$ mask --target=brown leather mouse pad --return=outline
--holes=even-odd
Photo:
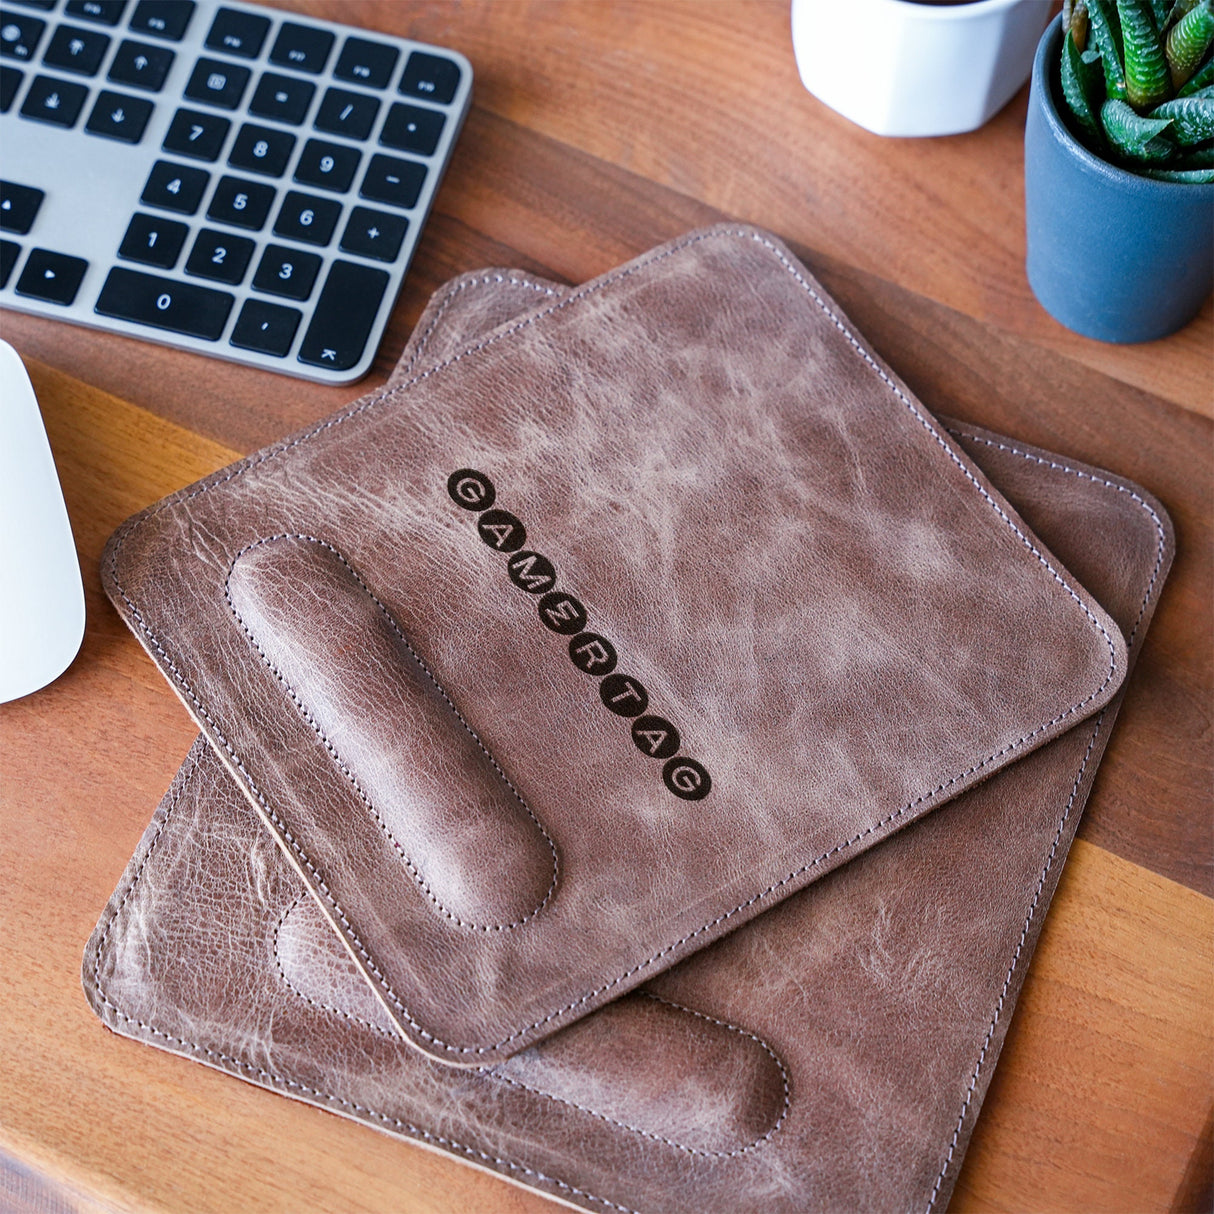
[[[647,979],[1104,706],[1125,676],[1125,645],[1115,625],[1025,526],[969,458],[865,348],[810,276],[773,237],[753,229],[723,226],[682,237],[504,327],[391,389],[148,510],[115,533],[103,567],[109,592],[277,837],[403,1035],[446,1062],[475,1066],[511,1055]]]
[[[471,1073],[432,1064],[405,1046],[301,884],[213,752],[200,739],[158,811],[88,946],[83,979],[92,1005],[112,1029],[472,1162],[574,1205],[593,1210],[728,1211],[944,1209],[995,1063],[1033,947],[1115,715],[1120,702],[646,986],[503,1064]],[[1036,529],[1110,608],[1137,654],[1172,557],[1171,525],[1153,498],[1120,478],[983,431],[954,426],[955,435]],[[435,297],[401,363],[402,373],[458,350],[466,339],[560,289],[508,270],[457,279]]]

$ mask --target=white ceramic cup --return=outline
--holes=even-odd
[[[925,4],[904,0],[792,0],[792,40],[798,68],[805,87],[822,102],[857,124],[877,134],[892,136],[929,136],[957,134],[978,128],[1002,108],[1029,77],[1036,45],[1052,14],[1051,0],[976,0],[962,4]]]

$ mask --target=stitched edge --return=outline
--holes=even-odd
[[[409,641],[388,609],[341,552],[325,540],[303,533],[281,533],[251,542],[233,557],[224,585],[224,595],[229,608],[249,641],[290,698],[374,819],[383,834],[399,854],[414,881],[440,913],[460,927],[483,932],[512,930],[533,920],[548,904],[558,884],[559,864],[555,843],[537,816]],[[336,556],[374,605],[445,702],[452,713],[476,743],[509,791],[527,813],[546,841],[552,856],[552,880],[540,903],[525,915],[509,923],[480,924],[461,918],[437,897],[356,778],[292,685],[270,659],[235,606],[230,590],[231,578],[240,559],[255,548],[283,539],[300,539],[319,545]]]
[[[782,1109],[768,1132],[741,1147],[730,1151],[717,1151],[689,1146],[621,1121],[597,1110],[523,1082],[492,1068],[478,1068],[475,1073],[489,1079],[512,1086],[587,1114],[618,1128],[697,1157],[725,1159],[752,1152],[771,1139],[780,1130],[790,1111],[790,1083],[787,1067],[768,1042],[751,1031],[647,991],[638,991],[646,997],[755,1041],[772,1058],[780,1073],[783,1091]],[[310,895],[306,891],[296,896],[282,911],[275,924],[272,949],[277,972],[285,987],[314,1009],[336,1015],[398,1043],[401,1039],[398,1034],[341,1007],[315,999],[304,992],[288,976],[282,963],[280,948],[280,934],[285,922],[300,905],[310,900]]]
[[[924,1214],[932,1214],[944,1180],[953,1161],[964,1124],[1016,970],[1018,966],[1050,870],[1054,863],[1064,830],[1079,792],[1087,766],[1103,725],[1107,710],[1102,710],[1095,724],[1028,908],[1023,926],[977,1058],[943,1162],[930,1194]],[[1156,560],[1126,646],[1132,643],[1153,597],[1166,552],[1167,534],[1158,512],[1136,491],[1121,483],[1023,449],[1017,446],[986,438],[965,428],[955,428],[952,433],[1017,456],[1051,469],[1070,474],[1127,495],[1150,516],[1156,528],[1158,539]]]
[[[790,1083],[787,1069],[782,1060],[765,1040],[749,1030],[665,998],[649,991],[638,991],[645,997],[748,1038],[758,1044],[772,1058],[781,1075],[783,1090],[783,1105],[777,1119],[768,1131],[744,1146],[730,1151],[720,1151],[691,1147],[668,1138],[618,1120],[591,1108],[520,1081],[491,1069],[480,1069],[478,1073],[556,1102],[590,1115],[611,1125],[676,1149],[691,1156],[713,1159],[729,1159],[753,1152],[772,1139],[782,1126],[790,1110]]]
[[[501,273],[492,273],[478,276],[469,276],[448,287],[442,302],[426,329],[418,341],[405,365],[399,369],[399,375],[394,371],[388,386],[389,390],[398,387],[404,378],[410,374],[428,345],[433,334],[458,295],[468,288],[490,285],[510,285],[522,287],[539,292],[551,297],[556,297],[562,293],[552,288],[521,278]]]
[[[1087,605],[979,482],[929,419],[891,379],[779,248],[759,232],[740,228],[715,227],[694,235],[603,278],[575,290],[552,305],[500,329],[424,372],[377,394],[288,441],[269,449],[185,494],[167,499],[125,523],[115,535],[111,552],[111,580],[139,626],[228,753],[253,795],[316,881],[319,890],[340,919],[348,939],[362,956],[386,997],[423,1041],[448,1053],[481,1055],[493,1052],[575,1010],[640,973],[699,936],[765,900],[798,877],[892,823],[912,809],[1016,750],[1085,707],[1100,695],[1116,675],[1116,648],[1111,636]],[[485,349],[540,320],[693,245],[723,236],[750,240],[766,248],[808,294],[859,355],[926,430],[1000,518],[1083,611],[1092,625],[1102,634],[1109,649],[1109,671],[1099,686],[1090,694],[1050,720],[777,881],[739,905],[679,939],[612,980],[491,1045],[461,1046],[448,1043],[425,1030],[404,1006],[372,958],[316,870],[249,776],[246,769],[117,578],[118,553],[132,531],[165,509],[194,499],[377,405],[396,392],[435,376],[481,349]]]

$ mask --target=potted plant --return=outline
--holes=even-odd
[[[792,40],[799,72],[807,89],[832,109],[874,133],[893,136],[949,135],[977,129],[1003,107],[1028,77],[1036,44],[1051,11],[1045,0],[792,0]],[[857,43],[861,43],[863,67],[840,49]]]
[[[1193,317],[1214,285],[1214,4],[1209,0],[1073,0],[1043,35],[1034,63],[1025,146],[1028,281],[1040,302],[1059,322],[1084,335],[1112,342],[1144,342],[1173,332]]]

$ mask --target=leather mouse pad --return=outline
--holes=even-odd
[[[1125,646],[1115,624],[1042,545],[965,453],[867,350],[807,272],[767,233],[729,226],[692,233],[501,327],[402,383],[147,510],[115,533],[103,566],[108,591],[277,838],[403,1036],[445,1062],[472,1067],[509,1056],[646,980],[1103,707],[1125,677]]]
[[[669,972],[511,1060],[472,1073],[437,1065],[408,1048],[215,753],[200,738],[156,814],[90,942],[84,965],[85,990],[98,1015],[115,1031],[207,1063],[259,1085],[436,1148],[581,1208],[623,1211],[941,1210],[946,1206],[1044,917],[1120,699],[1108,709]],[[1137,654],[1172,558],[1171,524],[1150,496],[1121,478],[974,428],[951,424],[955,437],[1111,611]],[[458,351],[471,338],[563,290],[510,270],[459,278],[435,296],[397,370],[398,378]]]

